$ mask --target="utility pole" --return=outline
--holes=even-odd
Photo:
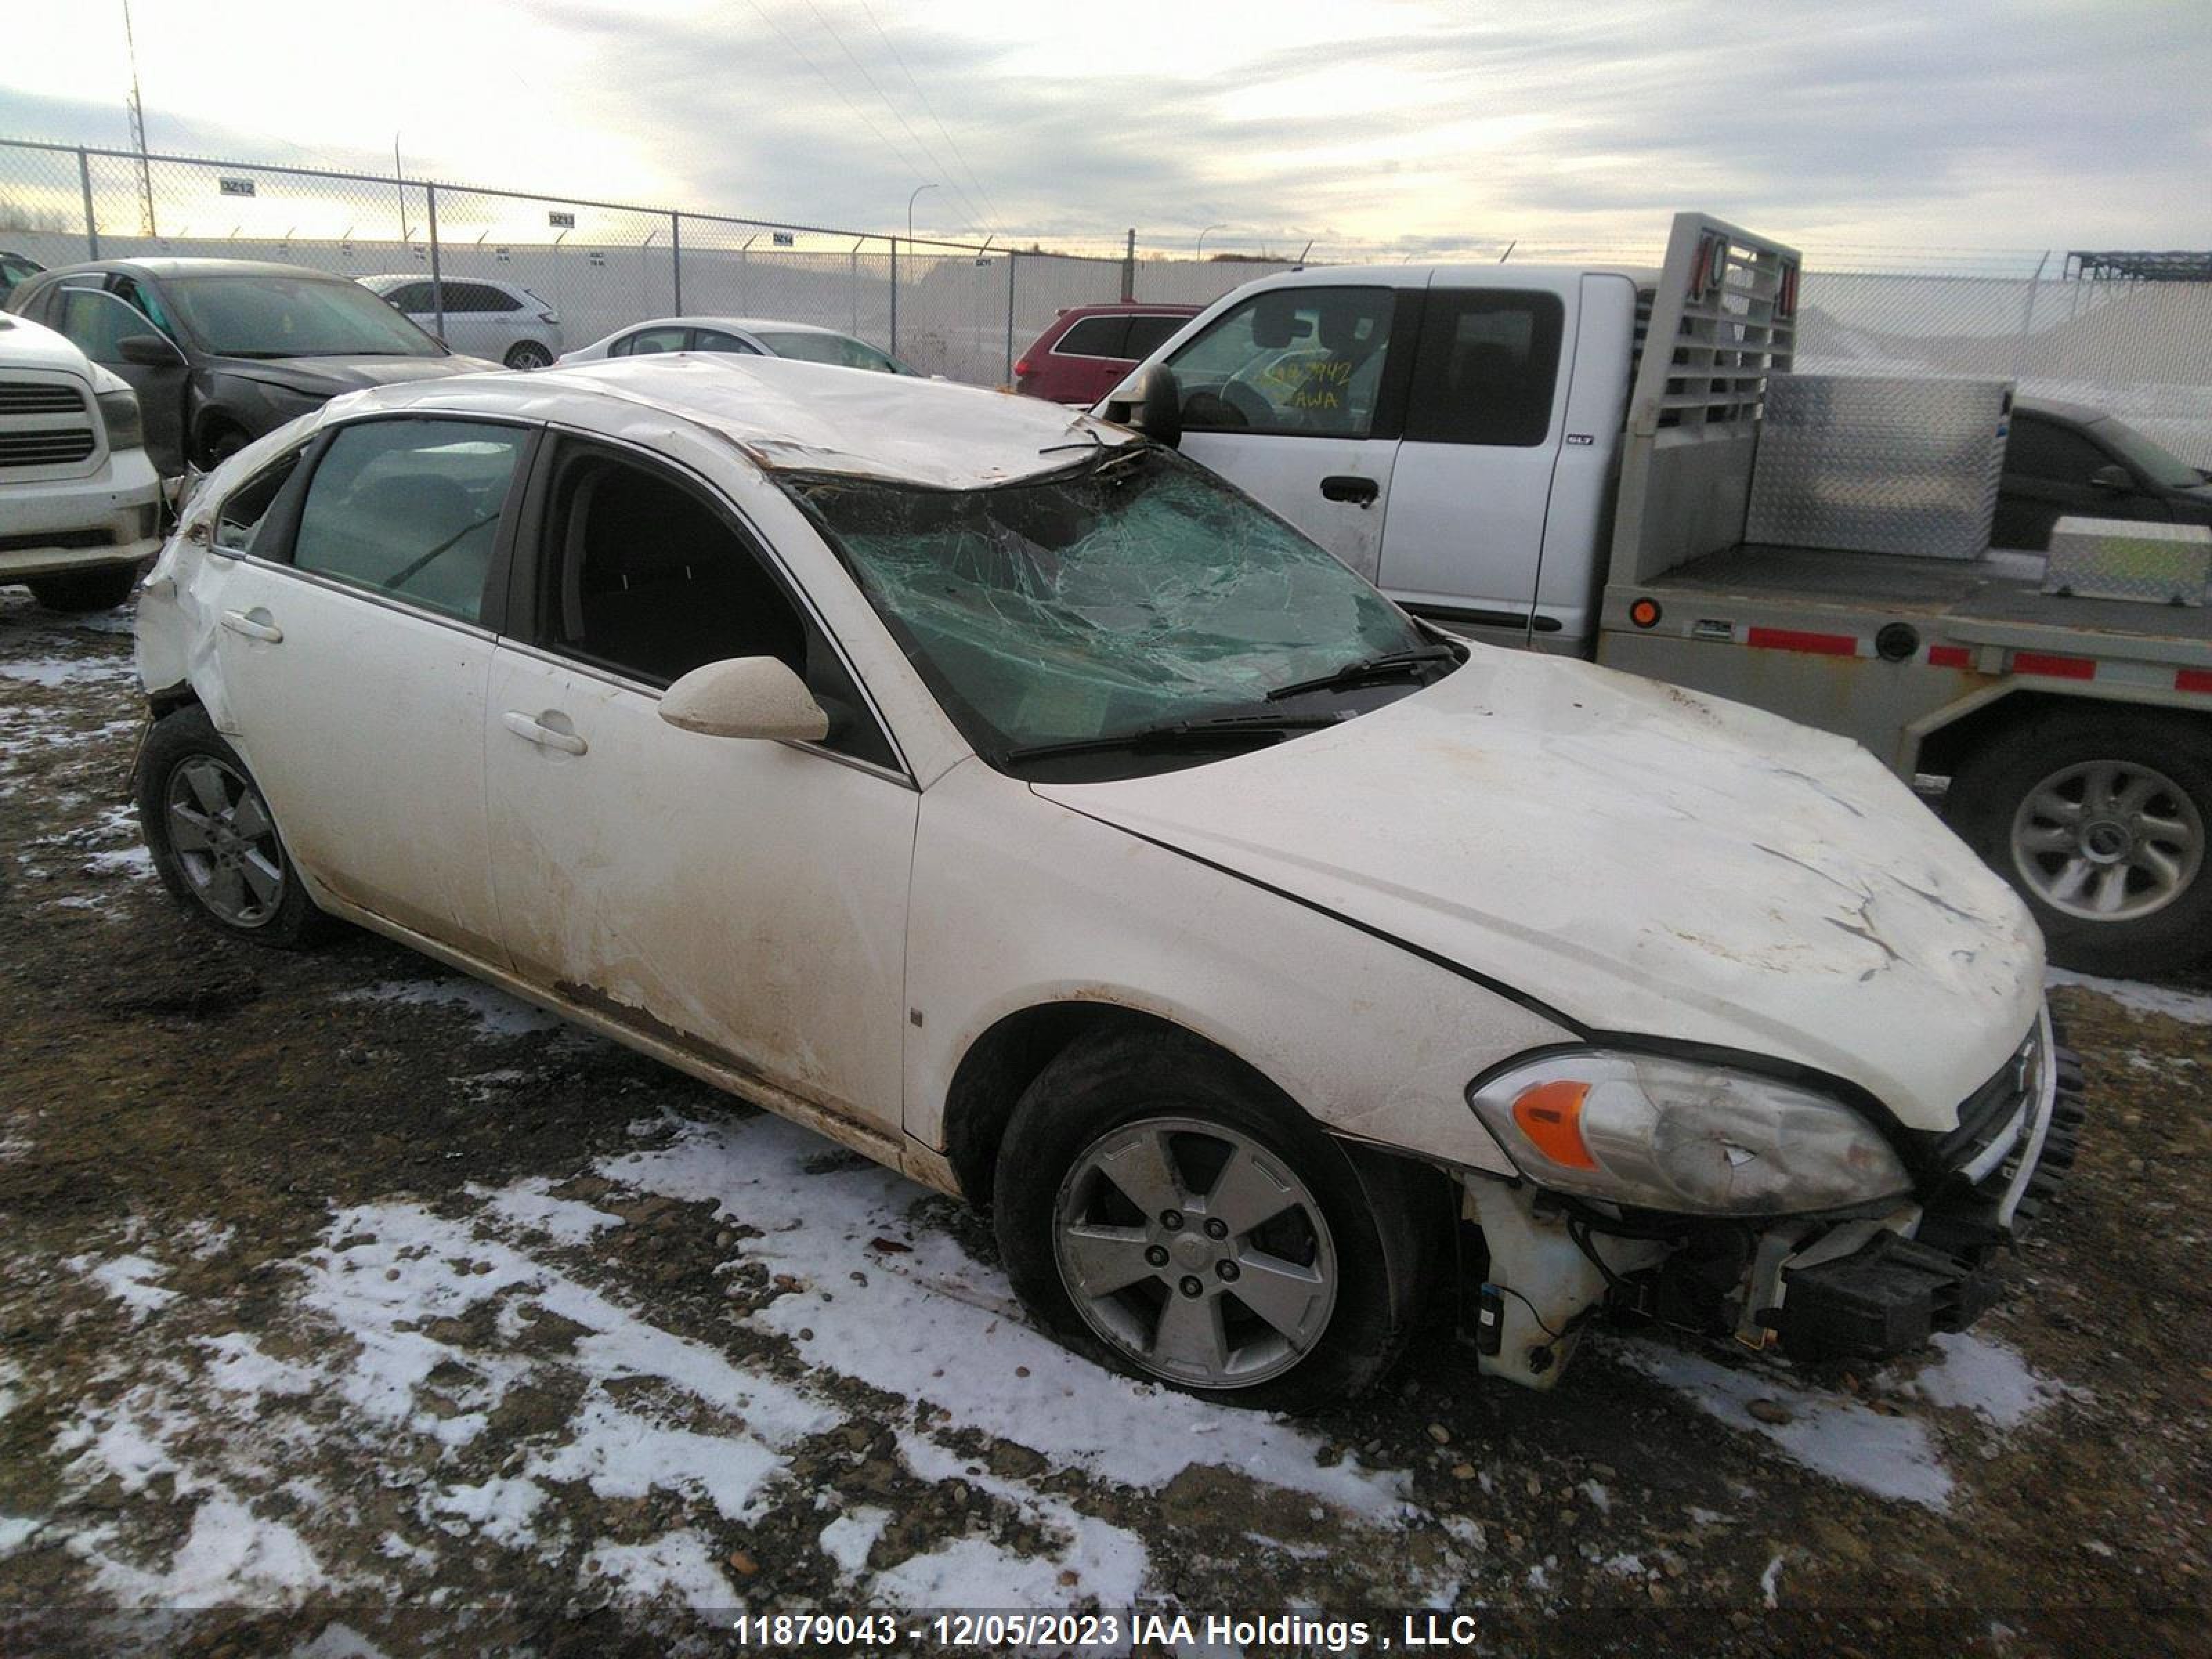
[[[136,58],[129,0],[123,0],[122,6],[131,76],[128,106],[131,143],[137,155],[140,204],[141,234],[150,239],[157,234],[146,137]]]

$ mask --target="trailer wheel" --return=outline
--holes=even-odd
[[[2203,724],[2183,716],[2082,708],[2047,712],[2014,726],[1964,762],[1954,778],[1945,808],[1954,830],[2022,894],[2045,934],[2051,959],[2063,967],[2100,974],[2135,975],[2179,967],[2212,947],[2212,746]]]

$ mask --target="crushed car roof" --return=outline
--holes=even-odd
[[[939,380],[884,375],[784,358],[714,354],[664,354],[562,365],[538,373],[463,375],[376,388],[346,398],[330,407],[339,418],[374,409],[440,407],[595,425],[590,411],[614,403],[661,410],[723,435],[764,471],[825,472],[877,477],[946,489],[986,487],[1067,467],[1088,445],[1114,448],[1137,440],[1130,430],[1039,400]]]

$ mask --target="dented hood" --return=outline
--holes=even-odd
[[[1864,1086],[1910,1127],[1949,1128],[1958,1104],[2006,1061],[2033,1021],[2041,998],[2042,943],[2024,906],[1901,783],[1856,744],[1756,710],[1583,664],[1476,647],[1468,664],[1432,687],[1364,717],[1243,757],[1154,776],[1101,783],[1035,785],[1039,794],[1392,935],[1538,1000],[1589,1029],[1726,1046],[1807,1065]]]

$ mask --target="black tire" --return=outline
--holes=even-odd
[[[2212,825],[2212,737],[2203,722],[2179,714],[2083,708],[2049,710],[2008,729],[1958,767],[1946,799],[1945,815],[1963,840],[2021,892],[2044,933],[2051,961],[2078,971],[2130,976],[2161,973],[2185,965],[2212,950],[2212,849],[2204,843]],[[2033,792],[2068,769],[2101,763],[2154,770],[2194,809],[2197,853],[2193,878],[2155,909],[2100,921],[2060,908],[2041,893],[2021,861],[2035,854],[2014,849],[2014,820]]]
[[[140,575],[139,566],[136,562],[33,579],[27,585],[38,602],[47,609],[65,613],[88,613],[110,610],[126,603],[135,590]]]
[[[161,880],[173,896],[204,923],[222,933],[278,949],[306,948],[326,934],[332,924],[314,905],[290,860],[259,790],[238,753],[216,730],[202,708],[193,704],[166,714],[152,727],[141,757],[137,782],[137,803],[143,836]],[[249,920],[225,915],[210,892],[216,872],[209,867],[214,854],[180,850],[173,840],[170,805],[173,790],[190,787],[181,775],[195,761],[211,760],[250,792],[269,828],[256,842],[264,865],[272,864],[281,875],[272,901],[261,907],[267,912]]]
[[[1357,1164],[1344,1146],[1218,1051],[1180,1034],[1146,1029],[1080,1038],[1045,1067],[1018,1103],[998,1156],[994,1200],[996,1236],[1015,1289],[1037,1323],[1068,1347],[1131,1375],[1228,1404],[1275,1411],[1307,1412],[1352,1399],[1378,1382],[1401,1354],[1424,1297],[1433,1236],[1414,1170],[1392,1159],[1364,1154]],[[1085,1152],[1118,1127],[1158,1117],[1200,1121],[1236,1133],[1282,1164],[1311,1194],[1328,1224],[1338,1282],[1327,1323],[1290,1368],[1245,1386],[1203,1387],[1154,1371],[1100,1337],[1076,1306],[1054,1248],[1062,1191]]]
[[[508,349],[504,359],[505,366],[510,369],[523,372],[532,372],[550,367],[554,360],[553,354],[540,342],[526,340],[516,343]]]

